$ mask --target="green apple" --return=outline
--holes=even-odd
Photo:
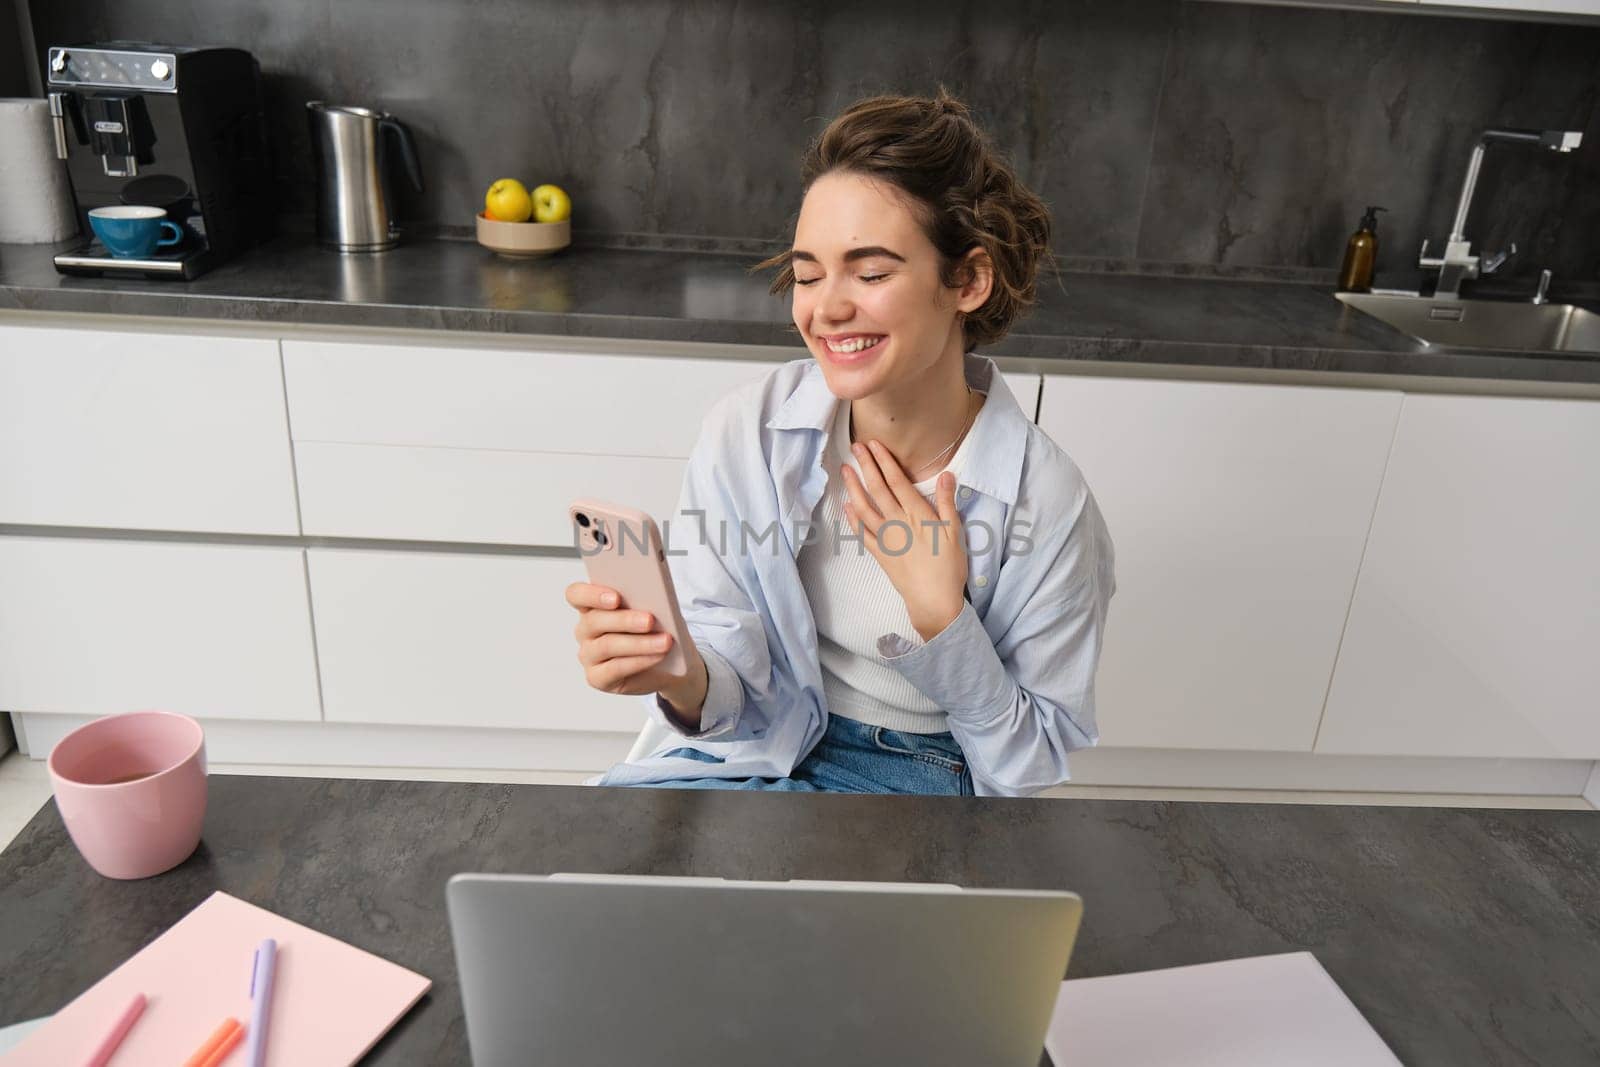
[[[571,211],[571,200],[567,193],[558,186],[551,184],[544,184],[537,187],[532,194],[534,219],[542,223],[550,223],[562,221],[570,217]]]

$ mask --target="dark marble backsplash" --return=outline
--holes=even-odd
[[[888,0],[871,3],[696,0],[491,0],[470,4],[436,0],[220,0],[183,4],[145,0],[30,0],[36,47],[119,38],[243,46],[260,58],[266,80],[284,213],[304,218],[315,204],[303,104],[310,98],[387,108],[411,126],[421,152],[428,191],[419,195],[397,182],[402,218],[430,227],[469,227],[487,186],[502,175],[561,184],[574,196],[576,228],[592,233],[729,239],[735,246],[786,239],[799,203],[798,159],[805,144],[846,103],[872,92],[930,93],[941,81],[969,101],[1028,182],[1054,207],[1058,252],[1067,257],[1225,267],[1335,268],[1365,204],[1383,204],[1379,284],[1408,283],[1423,236],[1443,244],[1475,133],[1492,125],[1583,129],[1586,143],[1574,154],[1491,147],[1467,233],[1479,249],[1519,248],[1501,274],[1600,280],[1600,27],[1167,0]]]
[[[24,60],[23,29],[20,10],[7,3],[0,2],[0,97],[21,97],[30,95],[29,91],[27,67]]]

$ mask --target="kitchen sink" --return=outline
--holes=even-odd
[[[1409,294],[1336,293],[1338,300],[1427,344],[1435,346],[1593,353],[1600,356],[1600,315],[1568,304],[1545,304],[1488,300],[1437,299]]]

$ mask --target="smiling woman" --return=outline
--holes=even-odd
[[[579,658],[590,684],[610,692],[648,694],[648,713],[672,731],[648,758],[613,767],[601,784],[779,790],[1022,795],[1067,780],[1067,752],[1096,742],[1093,682],[1113,580],[1111,539],[1081,472],[1018,406],[993,363],[971,351],[999,339],[1033,300],[1038,269],[1049,257],[1049,211],[998,156],[963,104],[941,89],[935,98],[877,97],[854,104],[831,123],[805,154],[803,197],[791,249],[759,266],[779,269],[772,291],[791,296],[793,320],[812,357],[783,365],[758,384],[724,398],[708,417],[686,471],[679,512],[699,518],[700,538],[669,563],[692,642],[684,675],[663,671],[670,640],[608,599],[614,591],[576,582],[566,593],[578,615]]]

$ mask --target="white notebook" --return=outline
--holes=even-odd
[[[1044,1045],[1056,1067],[1358,1067],[1399,1067],[1400,1062],[1310,952],[1298,952],[1121,975],[1070,980],[1062,984]]]

